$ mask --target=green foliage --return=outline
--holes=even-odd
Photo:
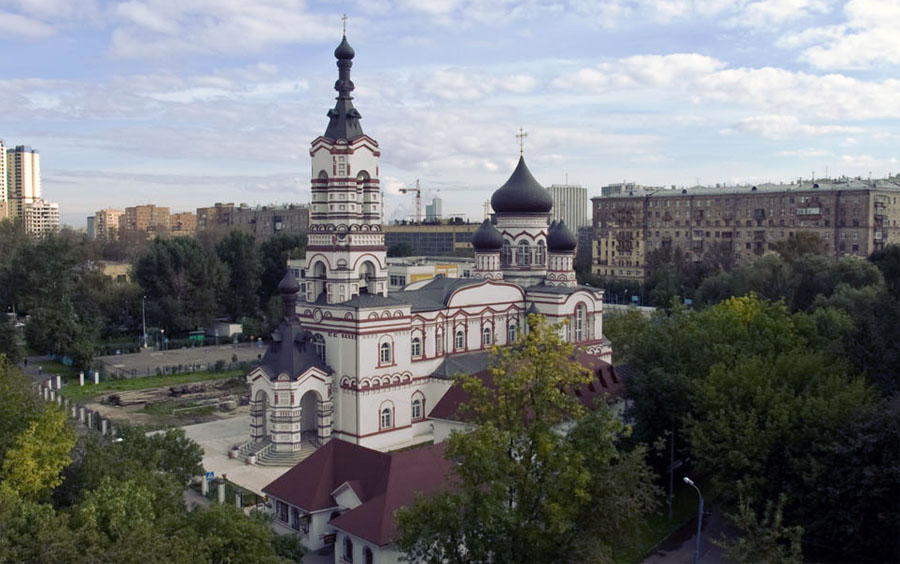
[[[887,288],[895,299],[900,299],[900,245],[887,245],[884,249],[875,252],[868,258],[881,272],[886,282]]]
[[[800,258],[809,255],[814,255],[827,256],[829,253],[829,246],[825,239],[821,238],[817,233],[808,231],[798,231],[794,237],[782,240],[775,243],[775,249],[784,261],[791,263]]]
[[[11,363],[17,363],[22,360],[24,353],[19,333],[12,320],[0,319],[0,355],[4,355]]]
[[[262,255],[262,272],[258,291],[260,304],[268,304],[270,299],[277,294],[277,286],[286,273],[288,258],[296,259],[304,257],[307,243],[307,238],[305,234],[285,234],[281,233],[263,242],[260,248]]]
[[[74,311],[70,301],[64,300],[53,307],[41,307],[33,311],[25,327],[25,336],[30,347],[34,350],[53,355],[70,357],[76,369],[83,370],[88,368],[96,352],[97,331],[94,325],[80,321]]]
[[[783,508],[786,498],[782,493],[777,504],[767,503],[760,519],[748,502],[741,496],[736,514],[729,515],[730,519],[741,532],[741,537],[733,542],[713,539],[713,542],[724,548],[726,559],[737,564],[804,564],[801,548],[802,526],[786,526],[783,521]]]
[[[71,461],[70,452],[75,443],[75,431],[67,424],[64,412],[54,406],[45,406],[28,424],[27,428],[16,437],[14,442],[4,454],[0,468],[0,490],[12,493],[26,500],[40,501],[47,497],[51,490],[62,482],[60,473]]]
[[[217,563],[245,562],[281,564],[285,561],[274,552],[273,545],[274,533],[266,517],[253,514],[248,518],[241,511],[229,504],[205,507],[197,507],[189,514],[188,524],[199,539],[206,561]]]
[[[0,355],[0,462],[4,459],[7,451],[19,437],[39,415],[46,406],[32,388],[32,380],[2,355]]]
[[[292,534],[282,535],[276,534],[272,539],[272,546],[275,554],[291,562],[300,562],[307,552],[307,550],[300,540],[298,536]]]
[[[623,509],[617,524],[623,532],[636,528],[636,516],[652,505],[653,489],[639,453],[620,457],[614,443],[623,428],[601,409],[600,414],[586,418],[573,390],[588,383],[590,375],[571,358],[572,345],[561,340],[557,327],[549,327],[541,317],[528,316],[529,331],[513,346],[494,350],[490,383],[469,375],[458,379],[471,398],[462,413],[475,427],[466,433],[454,432],[448,441],[446,456],[458,462],[454,469],[454,489],[398,511],[399,545],[412,562],[545,562],[578,561],[608,556],[619,539],[603,528],[585,532],[583,520],[593,509],[608,504]],[[574,423],[576,430],[567,436],[560,427]]]
[[[205,252],[195,240],[187,238],[177,238],[167,239],[157,238],[135,267],[135,277],[147,297],[147,315],[154,325],[184,331],[206,326],[221,312],[219,298],[227,282],[227,270],[217,256]]]
[[[413,255],[413,249],[409,243],[396,243],[389,246],[386,252],[388,257],[407,257]]]
[[[256,246],[254,238],[251,234],[239,231],[231,231],[216,247],[216,252],[220,260],[225,264],[228,269],[229,280],[224,289],[221,299],[224,310],[231,320],[237,320],[243,317],[256,315],[259,305],[258,290],[263,267],[259,251]]]

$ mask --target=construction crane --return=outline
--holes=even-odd
[[[405,194],[414,190],[416,195],[416,223],[422,223],[422,215],[421,192],[419,179],[417,179],[415,188],[400,188],[398,192]]]

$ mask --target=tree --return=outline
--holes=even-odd
[[[282,564],[288,562],[274,553],[273,542],[275,533],[264,515],[253,513],[249,518],[231,504],[197,507],[189,514],[187,522],[198,539],[206,560],[215,563],[238,562],[250,562],[266,564]]]
[[[810,254],[824,256],[829,255],[829,247],[828,243],[814,232],[808,231],[798,231],[795,236],[775,243],[775,250],[785,262],[791,263],[799,258]]]
[[[296,259],[304,257],[307,240],[306,234],[285,234],[281,233],[263,242],[260,248],[262,255],[263,272],[261,278],[259,289],[259,304],[268,304],[271,297],[277,293],[277,286],[287,271],[287,262],[289,258]]]
[[[23,357],[23,350],[18,331],[15,326],[13,321],[0,318],[0,355],[5,355],[8,360],[13,363],[17,363],[21,361]]]
[[[895,299],[900,299],[900,245],[887,245],[886,248],[873,252],[869,259],[881,272],[886,282],[887,287]]]
[[[396,243],[389,246],[387,250],[387,257],[407,257],[412,255],[413,251],[412,246],[408,243]]]
[[[17,436],[14,443],[5,453],[0,470],[0,489],[11,492],[27,500],[39,501],[47,496],[51,490],[62,482],[60,473],[71,461],[69,454],[75,443],[75,431],[67,424],[65,413],[54,406],[46,406],[29,424],[26,430]]]
[[[161,326],[181,331],[185,331],[208,325],[221,312],[218,300],[227,281],[227,271],[217,256],[206,253],[194,239],[180,237],[169,239],[156,238],[149,250],[138,262],[135,268],[135,276],[147,297],[147,307],[148,317]]]
[[[739,564],[803,564],[801,541],[803,530],[800,526],[786,526],[783,521],[783,508],[785,501],[785,496],[781,494],[776,505],[769,501],[761,518],[759,518],[748,502],[741,496],[736,514],[728,515],[733,524],[741,531],[741,536],[735,541],[712,540],[724,549],[727,560]]]
[[[446,456],[458,462],[453,471],[451,491],[418,501],[415,506],[398,511],[399,545],[411,561],[436,562],[545,562],[578,561],[610,553],[609,545],[616,542],[602,531],[583,531],[581,520],[588,509],[612,500],[618,506],[643,507],[646,490],[652,491],[646,472],[608,489],[614,471],[600,485],[592,483],[592,470],[598,473],[618,461],[615,444],[617,428],[607,416],[584,420],[584,410],[573,391],[591,380],[585,369],[570,359],[574,347],[560,338],[557,327],[549,327],[540,316],[529,315],[527,332],[516,345],[494,350],[489,383],[474,376],[459,376],[458,382],[471,397],[461,412],[474,427],[469,433],[454,432],[448,441]],[[568,435],[562,429],[573,422],[578,430]]]
[[[0,463],[5,457],[6,453],[13,445],[19,437],[39,415],[46,406],[32,388],[32,379],[15,366],[4,356],[0,355],[0,414]]]
[[[41,307],[34,310],[25,327],[25,337],[32,349],[49,354],[69,357],[76,369],[87,369],[96,352],[95,342],[98,336],[96,326],[88,321],[79,320],[70,301],[64,298],[54,307]]]
[[[258,293],[262,271],[262,262],[253,235],[240,231],[231,231],[216,247],[216,252],[219,258],[228,268],[229,280],[223,292],[222,299],[223,308],[231,320],[238,320],[243,316],[251,317],[256,315],[259,308],[259,298]]]

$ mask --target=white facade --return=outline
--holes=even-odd
[[[9,216],[24,217],[25,206],[32,203],[41,198],[40,156],[38,151],[26,146],[17,146],[6,151],[6,161],[8,184]]]
[[[25,232],[34,235],[42,235],[59,229],[59,208],[58,204],[41,199],[38,199],[28,203],[24,206],[23,213]]]
[[[339,56],[338,104],[330,113],[329,130],[311,143],[312,221],[305,265],[299,269],[300,278],[286,277],[281,289],[286,310],[274,344],[259,367],[247,374],[251,387],[252,439],[261,442],[270,441],[278,452],[300,452],[304,443],[319,446],[333,438],[385,451],[435,439],[428,414],[451,386],[456,364],[469,357],[515,341],[525,328],[528,313],[544,314],[552,323],[564,323],[566,339],[607,360],[610,353],[602,334],[603,291],[575,285],[571,248],[552,254],[548,248],[550,198],[531,175],[522,159],[504,188],[506,201],[519,206],[518,190],[529,190],[538,207],[496,210],[497,249],[477,249],[473,279],[436,278],[407,285],[402,291],[388,291],[388,271],[381,223],[378,142],[363,133],[358,123],[359,114],[350,103],[349,58]]]
[[[8,182],[6,150],[2,139],[0,139],[0,220],[1,220],[7,217],[9,212],[9,206],[8,201],[9,197],[8,192]]]
[[[586,188],[578,185],[552,185],[547,189],[553,200],[553,209],[551,215],[551,220],[564,221],[571,230],[577,233],[578,228],[587,226],[591,224]]]

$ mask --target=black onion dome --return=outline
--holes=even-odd
[[[547,241],[548,249],[552,252],[569,252],[574,251],[577,245],[577,240],[562,220],[548,233]]]
[[[473,248],[477,251],[498,251],[502,248],[503,242],[503,238],[501,234],[491,223],[489,219],[485,219],[481,225],[473,235],[472,242]]]
[[[548,228],[548,235],[552,232],[557,228],[558,222],[557,220],[553,220],[550,224]]]
[[[553,201],[548,191],[537,182],[525,164],[524,157],[520,157],[517,167],[504,185],[494,192],[491,199],[491,205],[496,213],[548,213],[552,209]]]
[[[286,274],[278,285],[278,289],[281,294],[296,294],[300,289],[300,285],[293,275],[289,268]]]
[[[343,36],[342,42],[339,45],[335,50],[334,53],[335,58],[342,60],[351,60],[355,57],[355,52],[348,42],[346,36]]]

